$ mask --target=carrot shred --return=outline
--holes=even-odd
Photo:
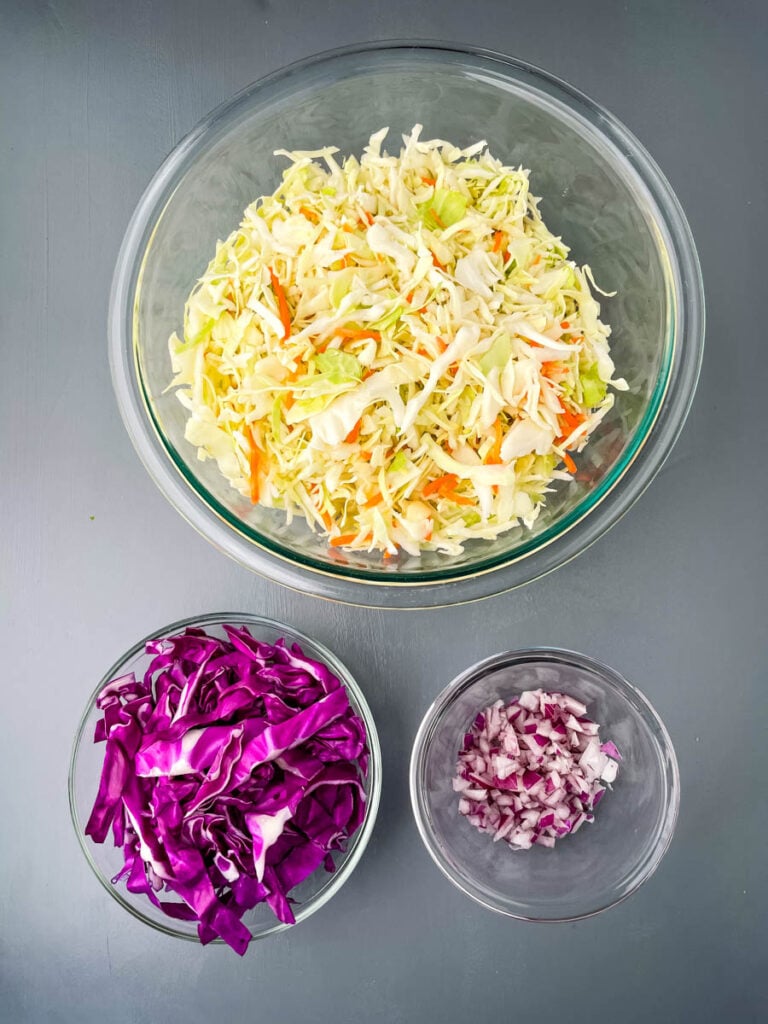
[[[383,501],[383,495],[380,493],[378,493],[372,497],[362,504],[361,508],[372,508],[374,507]]]
[[[442,337],[438,336],[437,335],[436,340],[439,350],[441,354],[447,350],[448,346]]]
[[[441,476],[433,480],[424,487],[422,493],[426,497],[438,492],[442,493],[445,489],[452,490],[456,487],[458,480],[457,475],[449,473]]]
[[[381,332],[370,329],[356,329],[344,328],[333,331],[333,336],[348,340],[370,338],[377,341],[381,341]]]
[[[352,443],[356,442],[359,436],[360,431],[361,427],[361,420],[359,419],[348,434],[345,439],[345,443]]]
[[[432,216],[439,227],[444,230],[446,226],[434,208],[435,207],[430,207],[429,213]]]
[[[369,226],[373,225],[374,221],[374,219],[370,212],[366,211],[364,211],[363,210],[365,219],[366,219]]]
[[[283,396],[282,406],[285,411],[289,410],[292,406],[294,402],[294,396],[293,392],[285,392]]]
[[[331,538],[329,543],[333,547],[340,547],[350,545],[357,539],[357,533],[352,533],[350,534],[344,534]]]
[[[546,361],[541,364],[541,371],[544,376],[549,378],[553,375],[561,372],[566,369],[565,365],[560,361]]]
[[[287,339],[291,333],[291,320],[290,311],[285,292],[273,270],[269,267],[269,273],[272,287],[277,300],[280,319],[284,329],[284,333],[283,340]]]
[[[460,505],[471,506],[475,504],[474,500],[460,495],[452,491],[444,492],[444,497],[449,499]]]
[[[326,511],[324,511],[321,517],[327,529],[331,529],[333,525],[333,521],[331,515]]]
[[[257,504],[259,500],[260,489],[259,486],[259,472],[261,460],[261,453],[258,447],[253,430],[253,427],[248,431],[249,449],[250,491],[250,496],[252,504]]]
[[[433,251],[432,256],[433,265],[444,272],[447,272],[447,268],[443,265]]]
[[[569,329],[570,325],[569,321],[565,320],[564,320],[560,322],[560,328],[564,330],[565,330]]]
[[[501,464],[501,449],[503,434],[500,420],[497,418],[494,423],[493,427],[495,436],[493,445],[485,459],[485,464]]]
[[[371,368],[367,368],[363,373],[362,380],[365,381],[370,377],[376,372]]]
[[[568,452],[565,452],[563,458],[566,467],[570,473],[574,474],[577,472],[577,468],[576,464],[573,459]]]
[[[414,290],[411,290],[406,296],[406,303],[411,304],[413,300],[414,294]]]
[[[307,206],[303,205],[299,207],[299,211],[304,217],[310,221],[315,224],[319,223],[319,218],[316,212]]]
[[[567,438],[574,431],[587,419],[586,415],[566,410],[559,418],[559,424],[563,438]]]
[[[537,254],[530,265],[535,266],[541,261],[541,254]]]
[[[493,237],[492,252],[496,253],[502,250],[506,245],[508,238],[507,234],[502,231],[495,231]]]
[[[437,179],[431,176],[422,176],[421,179],[423,183],[429,186],[435,186],[437,183]]]

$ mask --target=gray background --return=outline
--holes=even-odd
[[[0,225],[2,610],[0,736],[4,780],[0,819],[0,1018],[6,1022],[313,1022],[632,1021],[756,1021],[766,1009],[766,610],[768,606],[765,311],[767,7],[760,3],[471,2],[372,0],[368,3],[274,0],[0,3]],[[392,36],[438,36],[502,49],[550,69],[611,108],[648,147],[676,188],[697,238],[708,295],[708,339],[702,378],[687,428],[663,472],[635,509],[584,557],[523,590],[466,608],[403,614],[341,608],[289,593],[228,562],[184,524],[153,486],[130,446],[113,402],[104,344],[110,275],[123,231],[140,192],[166,153],[208,110],[257,77],[321,48]],[[105,668],[140,635],[183,615],[218,609],[256,610],[291,622],[333,647],[360,678],[377,717],[386,760],[382,808],[371,846],[349,883],[326,909],[295,930],[254,946],[243,962],[224,948],[203,949],[158,935],[127,916],[98,886],[76,845],[65,799],[69,745],[85,698]],[[568,926],[531,926],[496,917],[469,902],[436,871],[420,843],[407,802],[407,758],[418,720],[433,696],[460,668],[496,650],[542,642],[571,646],[611,663],[646,691],[664,718],[678,750],[684,795],[676,839],[655,877],[629,901],[596,919]]]

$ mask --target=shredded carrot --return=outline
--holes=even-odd
[[[442,493],[445,489],[452,490],[456,487],[458,480],[457,475],[449,473],[441,476],[428,483],[423,489],[422,493],[426,497],[438,492]]]
[[[430,207],[429,212],[439,227],[444,230],[446,226],[434,208],[435,207]]]
[[[370,508],[374,507],[383,501],[383,495],[380,493],[378,493],[363,503],[361,507],[366,508]]]
[[[414,290],[411,290],[406,296],[406,301],[410,304],[412,303],[414,295]]]
[[[359,457],[365,461],[371,461],[372,457],[372,452],[364,450],[359,453]]]
[[[577,468],[576,464],[568,452],[565,452],[563,458],[566,467],[570,473],[574,474],[577,472]]]
[[[357,227],[345,221],[341,226],[343,231],[350,233],[355,233]]]
[[[433,265],[444,272],[447,272],[447,268],[443,265],[433,251],[432,256]]]
[[[559,418],[559,424],[563,438],[567,438],[574,431],[587,419],[586,415],[566,410]]]
[[[497,417],[493,426],[495,436],[494,443],[487,455],[485,459],[485,464],[501,464],[501,448],[503,436],[501,422]]]
[[[530,265],[535,266],[541,261],[541,254],[537,254]]]
[[[369,226],[373,225],[374,219],[370,212],[366,211],[363,211],[365,219],[366,219]]]
[[[510,254],[509,250],[505,249],[502,254],[503,260],[505,264],[509,262],[511,254]]]
[[[347,340],[369,338],[377,341],[381,341],[381,332],[370,329],[358,329],[344,328],[333,331],[333,336]]]
[[[284,334],[283,338],[286,339],[291,335],[291,322],[290,311],[285,292],[273,270],[269,267],[269,273],[271,282],[278,304],[279,315],[284,329]]]
[[[500,231],[495,231],[493,237],[492,252],[496,253],[503,249],[506,246],[508,239],[506,232]]]
[[[285,392],[283,396],[282,406],[285,411],[289,410],[292,406],[294,402],[294,396],[293,392]]]
[[[316,212],[307,206],[303,205],[299,207],[299,211],[304,217],[310,221],[315,224],[319,223],[319,217]]]
[[[331,529],[333,525],[333,521],[331,515],[326,511],[324,511],[321,517],[327,529]]]
[[[561,324],[560,325],[561,329],[565,330],[569,329],[570,325],[569,321],[565,320],[564,320],[559,323]]]
[[[435,186],[437,183],[437,179],[431,176],[422,176],[421,180],[425,184],[429,186]]]
[[[259,471],[261,460],[261,455],[252,427],[248,433],[249,447],[250,490],[250,497],[253,504],[258,504],[260,491],[259,484]]]
[[[352,533],[350,534],[344,534],[331,538],[329,543],[333,547],[340,547],[352,544],[357,539],[357,534]]]
[[[345,443],[352,443],[356,442],[359,436],[360,431],[361,427],[361,420],[359,419],[348,434],[345,439]]]
[[[460,495],[453,491],[446,491],[443,496],[451,500],[460,505],[471,506],[475,504],[474,500]]]
[[[371,377],[376,371],[371,368],[367,368],[363,373],[362,380],[364,381]]]
[[[541,364],[541,371],[544,376],[550,378],[553,374],[557,374],[567,369],[561,361],[546,361]]]

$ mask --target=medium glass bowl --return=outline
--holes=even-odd
[[[434,44],[387,43],[325,53],[262,79],[210,115],[176,147],[152,180],[129,225],[116,267],[109,318],[112,373],[121,413],[141,459],[164,494],[193,526],[223,551],[251,569],[298,590],[359,605],[421,607],[463,602],[501,592],[544,574],[582,551],[621,516],[652,480],[679,434],[695,389],[703,347],[704,297],[696,252],[685,217],[668,183],[642,146],[616,119],[569,85],[525,63],[493,53]],[[215,251],[216,242],[236,228],[248,203],[277,187],[285,161],[272,156],[275,148],[312,149],[334,143],[343,154],[360,154],[373,130],[389,125],[388,146],[397,150],[400,134],[422,122],[425,137],[443,137],[463,147],[484,137],[493,153],[508,164],[527,167],[547,226],[567,242],[576,261],[590,264],[601,287],[617,295],[600,300],[605,320],[612,326],[612,351],[618,372],[630,385],[590,440],[577,481],[560,483],[531,531],[517,527],[494,541],[472,541],[458,557],[431,552],[387,562],[380,557],[336,552],[300,519],[288,525],[282,512],[254,506],[227,483],[212,460],[201,462],[183,434],[187,414],[172,391],[168,337],[182,326],[184,302]]]
[[[326,664],[338,677],[346,688],[351,706],[365,724],[370,752],[368,775],[364,782],[366,797],[366,814],[361,826],[350,839],[345,853],[335,853],[336,872],[330,873],[320,868],[290,893],[297,901],[293,908],[297,925],[326,904],[348,879],[363,854],[371,835],[378,810],[381,786],[381,751],[371,711],[356,681],[340,660],[319,642],[282,623],[253,615],[234,613],[217,613],[179,621],[152,633],[137,643],[109,669],[88,700],[76,732],[70,763],[68,783],[70,811],[77,838],[89,864],[100,883],[121,906],[139,920],[168,935],[199,942],[196,923],[169,918],[144,895],[129,893],[123,881],[112,885],[111,879],[122,869],[124,861],[121,849],[112,845],[111,832],[104,844],[96,844],[83,832],[98,789],[105,744],[92,742],[94,727],[101,714],[95,704],[98,693],[111,679],[130,672],[143,675],[151,659],[145,652],[146,641],[176,634],[191,626],[202,628],[211,635],[227,639],[222,626],[228,624],[247,627],[258,640],[272,644],[282,636],[289,643],[298,642],[307,656]],[[256,940],[294,927],[279,921],[264,903],[245,913],[242,919]]]
[[[636,890],[654,872],[671,842],[679,806],[679,775],[675,753],[665,727],[647,699],[614,670],[580,654],[550,647],[498,654],[467,669],[441,693],[425,715],[414,742],[410,770],[411,799],[418,829],[431,857],[452,883],[483,906],[511,917],[536,922],[563,922],[591,916],[616,905]],[[452,788],[460,746],[477,713],[500,698],[506,703],[525,690],[540,688],[567,693],[587,705],[589,717],[600,725],[602,740],[613,740],[622,755],[617,779],[596,808],[594,823],[584,825],[576,834],[557,840],[555,847],[517,851],[474,828],[458,811],[458,796]]]

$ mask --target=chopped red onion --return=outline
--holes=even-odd
[[[526,691],[506,706],[501,699],[477,714],[470,730],[464,736],[452,789],[459,795],[459,812],[480,831],[493,834],[494,842],[502,838],[514,849],[529,849],[534,845],[553,848],[557,839],[574,833],[586,822],[593,822],[595,807],[616,778],[621,756],[613,741],[600,742],[599,726],[588,718],[586,706],[569,695],[539,690]]]

